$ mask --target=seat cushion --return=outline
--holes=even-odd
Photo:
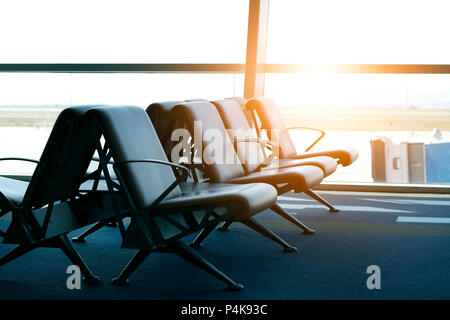
[[[342,164],[344,166],[350,165],[358,159],[359,153],[355,148],[351,147],[342,148],[322,151],[307,152],[297,155],[291,159],[303,159],[320,156],[325,156],[334,158],[338,160],[338,164]]]
[[[0,177],[0,192],[8,199],[14,204],[18,206],[21,205],[26,191],[28,187],[28,182],[26,182],[10,178]]]
[[[158,206],[156,211],[162,211],[179,208],[184,209],[194,208],[195,209],[200,209],[204,206],[213,205],[216,207],[223,203],[229,205],[234,202],[237,209],[234,213],[236,217],[243,218],[251,216],[270,207],[275,203],[277,196],[277,191],[271,185],[262,183],[256,183],[240,185],[216,183],[202,183],[184,182],[180,184],[182,195],[171,199],[163,200]]]
[[[274,161],[274,164],[272,164],[267,168],[271,168],[273,166],[279,166],[279,168],[285,168],[301,166],[308,165],[312,165],[318,167],[323,171],[324,177],[327,177],[336,171],[337,167],[337,162],[334,158],[323,156],[317,156],[319,157],[314,157],[303,159],[279,159],[279,161]]]
[[[295,192],[302,192],[320,184],[324,176],[323,172],[319,167],[306,165],[304,166],[294,167],[282,169],[278,169],[264,170],[250,174],[249,175],[233,179],[228,181],[230,183],[237,183],[241,184],[246,183],[253,183],[258,182],[267,183],[276,186],[288,183],[290,184]]]
[[[163,200],[157,207],[156,211],[174,209],[180,208],[187,209],[194,207],[199,209],[203,206],[218,203],[230,203],[234,201],[239,209],[235,214],[242,218],[248,217],[268,208],[275,203],[277,197],[277,193],[274,187],[268,184],[262,183],[257,183],[238,185],[234,184],[181,182],[179,186],[182,194],[177,197]],[[93,180],[88,180],[82,185],[80,189],[86,191],[91,190],[93,185]],[[97,190],[104,191],[108,190],[105,180],[100,180]]]

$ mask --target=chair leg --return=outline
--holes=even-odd
[[[95,224],[79,235],[72,238],[72,241],[75,242],[80,243],[84,243],[85,241],[85,237],[95,232],[103,227],[107,225],[112,221],[110,220],[104,220],[106,221],[101,221]]]
[[[247,226],[260,233],[270,239],[276,242],[282,246],[284,252],[294,252],[298,249],[290,245],[270,230],[265,227],[258,222],[257,220],[252,217],[251,217],[244,220],[240,221],[241,222]]]
[[[235,282],[223,273],[192,249],[188,246],[179,240],[174,240],[170,242],[170,247],[173,251],[175,253],[182,258],[188,261],[219,279],[227,284],[227,289],[233,291],[243,290],[243,286],[240,284],[235,283]]]
[[[92,273],[81,257],[72,245],[66,234],[58,237],[56,241],[56,245],[58,245],[65,254],[71,261],[75,265],[79,267],[87,282],[91,283],[95,283],[99,282],[100,278],[92,274]]]
[[[210,225],[204,228],[197,236],[194,241],[188,244],[191,248],[198,248],[202,246],[202,242],[216,227],[220,222],[220,221],[216,223],[213,223]]]
[[[58,237],[47,240],[38,244],[22,244],[18,246],[11,251],[7,255],[0,259],[0,266],[4,265],[39,247],[43,246],[56,247],[60,248],[71,261],[74,264],[78,266],[85,277],[85,280],[89,282],[98,282],[99,278],[93,275],[78,253],[73,247],[66,234]]]
[[[226,221],[222,226],[217,229],[220,231],[229,231],[229,226],[234,222],[230,221]]]
[[[315,231],[307,226],[287,212],[277,204],[275,203],[270,209],[272,210],[284,218],[302,229],[304,234],[313,234],[316,232]]]
[[[14,260],[31,251],[39,247],[35,244],[21,244],[16,247],[6,255],[0,259],[0,266],[2,266]]]
[[[135,271],[150,254],[152,250],[144,249],[140,249],[130,261],[127,265],[122,271],[118,277],[113,279],[112,283],[116,285],[124,285],[129,283],[128,279],[131,274]]]
[[[335,213],[339,212],[340,210],[335,208],[335,207],[322,197],[318,194],[309,189],[303,192],[315,200],[322,204],[328,208],[329,208],[329,211]]]

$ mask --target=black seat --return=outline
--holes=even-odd
[[[239,217],[243,218],[250,217],[268,208],[268,200],[272,198],[264,194],[268,193],[269,195],[273,194],[273,190],[268,188],[268,184],[259,183],[244,185],[223,184],[215,183],[197,183],[183,182],[179,185],[182,193],[180,196],[162,201],[158,207],[161,211],[181,206],[194,206],[198,203],[223,203],[227,201],[235,201],[240,209]],[[261,197],[262,194],[265,196]]]
[[[273,205],[276,199],[276,191],[272,186],[265,184],[251,184],[242,186],[183,182],[187,178],[188,171],[185,167],[168,162],[155,130],[142,108],[122,106],[120,107],[98,107],[88,111],[87,116],[92,128],[96,128],[95,139],[103,172],[107,170],[107,166],[112,160],[118,180],[116,181],[105,174],[106,183],[111,192],[123,194],[129,204],[131,221],[127,229],[121,220],[117,220],[123,239],[122,247],[139,249],[136,255],[122,272],[118,278],[114,280],[114,284],[125,284],[130,275],[145,259],[151,252],[170,252],[175,253],[227,283],[229,289],[238,289],[242,288],[179,240],[184,236],[202,229],[207,230],[214,229],[221,221],[232,220],[252,223],[252,215]],[[106,143],[101,144],[101,136]],[[176,175],[173,170],[180,172]]]
[[[160,141],[164,148],[164,149],[169,148],[167,145],[171,141],[170,136],[173,125],[173,120],[170,112],[173,106],[174,106],[182,101],[173,100],[175,101],[156,102],[151,104],[147,107],[146,111],[158,135]]]
[[[274,101],[269,98],[263,97],[258,97],[248,100],[245,107],[252,112],[254,121],[258,118],[261,124],[259,128],[267,131],[267,135],[271,138],[271,132],[278,132],[279,149],[280,159],[304,159],[319,156],[326,156],[335,158],[343,166],[348,166],[358,159],[358,151],[352,147],[340,147],[332,150],[316,151],[310,151],[312,147],[316,145],[325,134],[323,130],[302,127],[288,128],[285,125],[282,119],[279,111]],[[289,129],[298,129],[296,128],[315,130],[321,132],[321,136],[302,153],[298,153],[292,140],[289,133]]]
[[[147,113],[150,117],[156,128],[162,132],[157,132],[161,140],[161,144],[165,146],[165,154],[170,158],[172,154],[172,148],[176,145],[177,141],[172,141],[172,135],[173,129],[185,128],[184,117],[178,118],[173,114],[172,109],[178,103],[174,101],[168,101],[166,102],[160,102],[151,104],[147,109]],[[264,227],[255,220],[250,221],[244,221],[243,223],[258,232],[276,242],[282,245],[285,252],[291,252],[297,250],[289,245],[271,231]],[[306,167],[304,171],[296,180],[296,189],[302,192],[305,185],[301,180],[305,178],[308,179],[306,185],[314,185],[320,183],[322,176],[317,175],[316,168],[308,171]],[[267,183],[269,176],[272,172],[275,181],[280,181],[280,173],[273,170],[271,172],[265,171],[263,176],[259,173],[255,173],[241,178],[244,179],[253,179],[253,182]],[[196,166],[189,163],[184,163],[184,165],[190,168],[191,172],[194,177],[194,181],[200,181],[198,175]],[[193,247],[200,246],[202,239],[206,236],[205,232],[200,233],[194,242],[189,244]],[[227,174],[227,166],[218,167],[214,174],[215,175]],[[189,102],[208,102],[205,100],[197,99],[193,99]],[[227,226],[235,220],[230,220],[225,223]],[[217,179],[211,181],[226,181]],[[312,180],[319,178],[316,182]],[[238,168],[243,169],[238,164]],[[208,178],[203,181],[208,181],[209,177]],[[256,181],[261,177],[260,181]],[[243,182],[245,180],[238,180]]]
[[[107,204],[102,210],[98,204],[102,199],[102,195],[98,194],[94,197],[91,192],[80,193],[79,187],[87,179],[86,172],[95,150],[88,128],[83,120],[84,115],[91,106],[65,108],[58,117],[39,161],[35,160],[15,158],[4,158],[0,160],[22,160],[35,162],[37,165],[29,183],[0,177],[0,201],[2,213],[11,212],[12,220],[4,236],[4,243],[19,245],[0,260],[0,266],[10,262],[30,251],[40,247],[49,247],[60,248],[73,263],[79,266],[86,280],[95,282],[99,279],[93,275],[67,238],[66,234],[83,226],[109,218],[113,215]]]
[[[263,172],[257,172],[246,175],[243,167],[223,124],[221,117],[214,105],[208,102],[191,102],[176,105],[172,110],[176,119],[183,120],[193,137],[192,141],[200,140],[202,144],[201,150],[211,150],[217,149],[214,145],[215,139],[209,139],[207,132],[218,132],[223,140],[219,150],[214,150],[218,154],[222,154],[227,155],[227,161],[209,161],[205,158],[202,166],[206,176],[213,182],[222,182],[243,184],[257,182],[264,182],[272,185],[276,188],[279,195],[292,190],[296,192],[302,192],[319,184],[322,180],[324,175],[322,171],[319,167],[307,165],[303,166]],[[271,209],[299,227],[307,234],[312,234],[314,231],[285,211],[275,203]],[[202,125],[202,134],[201,139],[195,137],[194,130],[194,121],[200,121]],[[200,146],[193,146],[197,153],[200,153]],[[226,225],[231,224],[228,221]]]
[[[221,100],[210,101],[216,107],[220,114],[226,129],[235,145],[235,148],[247,174],[267,167],[275,166],[279,168],[295,167],[302,165],[313,165],[321,168],[325,177],[329,176],[336,171],[337,166],[336,161],[332,158],[325,156],[312,157],[307,159],[276,159],[277,164],[264,163],[265,158],[263,155],[264,151],[261,145],[268,144],[268,147],[273,148],[277,147],[277,142],[265,141],[259,138],[255,129],[250,126],[240,105],[235,99],[225,99]],[[248,158],[253,154],[261,155],[261,157]]]
[[[248,122],[239,102],[235,99],[224,99],[210,102],[215,105],[221,116],[226,129],[234,143],[237,154],[244,167],[246,174],[252,174],[264,170],[295,167],[308,165],[318,167],[323,171],[324,177],[327,177],[336,171],[337,163],[334,158],[326,156],[319,156],[302,159],[279,159],[277,152],[278,148],[278,142],[266,141],[259,138],[255,128],[252,128]],[[327,207],[332,212],[340,211],[312,190],[308,189],[303,191],[311,197]],[[265,150],[262,145],[271,150],[272,155],[267,156]],[[271,156],[277,156],[273,161]]]

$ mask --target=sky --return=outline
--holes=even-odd
[[[188,1],[180,0],[129,0],[125,1],[109,0],[41,0],[37,1],[13,0],[1,0],[0,5],[0,42],[2,46],[0,57],[0,63],[193,63],[197,62],[210,63],[243,63],[245,59],[246,33],[248,14],[248,1],[236,0],[192,0]]]
[[[270,6],[267,63],[380,64],[450,64],[450,42],[446,40],[450,26],[448,15],[450,8],[450,2],[445,0],[301,0],[272,0]]]
[[[245,63],[246,32],[248,16],[248,1],[238,0],[167,0],[163,1],[43,0],[37,1],[5,0],[0,2],[0,63]],[[450,64],[450,42],[445,40],[450,29],[450,2],[439,0],[416,1],[392,0],[321,0],[307,1],[272,0],[270,6],[267,63],[387,63]],[[73,104],[96,103],[148,105],[152,101],[172,99],[201,98],[213,99],[243,94],[243,75],[114,74],[0,74],[0,105],[17,104]],[[371,107],[391,107],[450,108],[450,75],[339,75],[320,72],[306,74],[266,75],[266,94],[283,105]]]

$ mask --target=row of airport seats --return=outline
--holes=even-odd
[[[319,185],[323,178],[334,173],[338,165],[348,166],[358,158],[358,152],[353,148],[349,147],[317,152],[308,151],[323,137],[324,132],[305,153],[294,156],[285,150],[277,152],[276,147],[283,148],[283,141],[277,144],[262,139],[262,132],[273,129],[268,135],[272,140],[291,139],[285,134],[281,118],[273,102],[266,98],[255,98],[247,102],[243,97],[210,101],[202,99],[193,99],[182,101],[169,101],[153,103],[146,110],[155,128],[166,155],[171,161],[188,167],[195,182],[206,181],[217,183],[247,184],[252,183],[266,183],[272,185],[280,195],[290,191],[305,193],[326,206],[333,212],[340,211],[310,189]],[[231,154],[231,163],[212,162],[207,164],[195,151],[199,149],[206,150],[212,145],[206,134],[209,129],[219,130],[224,140],[224,153]],[[180,162],[183,157],[172,159],[174,149],[180,141],[173,134],[178,129],[186,129],[190,138],[195,136],[196,132],[195,122],[201,123],[200,142],[197,138],[184,140],[190,142],[181,149],[181,151],[191,150],[190,161]],[[297,250],[268,229],[261,226],[253,219],[245,222],[246,225],[283,246],[283,250],[289,252]],[[229,219],[223,222],[219,221],[202,230],[190,245],[195,248],[200,246],[205,238],[222,223],[219,230],[226,231],[234,219]],[[270,209],[302,229],[304,234],[315,234],[313,230],[287,212],[274,201]],[[104,225],[98,224],[73,239],[77,241],[84,241],[85,237]],[[282,132],[281,137],[271,137],[272,133],[276,134],[278,130]],[[270,117],[262,113],[267,109],[273,113]],[[265,147],[271,148],[271,155],[266,156]],[[265,120],[269,118],[273,121],[278,120],[272,126]],[[272,159],[275,153],[279,159]],[[272,160],[277,160],[275,167]]]
[[[42,247],[60,248],[71,262],[79,266],[86,280],[92,282],[98,281],[67,238],[67,233],[94,223],[102,223],[115,219],[119,227],[123,247],[137,249],[137,253],[114,282],[118,284],[127,283],[128,276],[153,252],[174,253],[213,275],[227,284],[229,290],[242,290],[242,285],[236,283],[180,240],[188,235],[228,219],[245,222],[272,205],[276,199],[276,190],[269,185],[261,184],[236,185],[186,182],[189,171],[183,166],[168,162],[155,131],[145,111],[139,107],[88,106],[67,108],[61,112],[54,126],[40,160],[5,158],[0,160],[31,161],[36,162],[36,168],[29,183],[0,177],[0,199],[1,215],[11,215],[10,224],[2,234],[4,243],[18,245],[9,253],[0,259],[0,266],[10,262],[35,249]],[[98,165],[96,170],[89,172],[89,165],[96,158]],[[123,217],[130,217],[130,223],[124,224]],[[113,178],[110,173],[111,164],[115,174]]]
[[[175,129],[186,128],[193,137],[195,133],[195,122],[201,122],[203,134],[209,129],[219,130],[226,138],[224,142],[226,152],[231,153],[233,159],[232,164],[205,163],[195,164],[189,169],[197,174],[197,169],[208,181],[232,183],[241,183],[262,182],[270,184],[276,188],[278,195],[291,191],[298,193],[304,193],[329,208],[332,213],[340,211],[311,189],[320,184],[323,178],[328,176],[335,172],[338,165],[347,166],[353,163],[358,157],[358,151],[351,147],[344,147],[322,151],[310,151],[326,133],[322,130],[318,131],[322,134],[303,153],[297,154],[294,144],[275,104],[271,99],[263,97],[253,98],[248,101],[240,96],[233,98],[211,101],[199,99],[193,99],[186,101],[172,101],[153,103],[147,109],[148,114],[154,124],[161,142],[165,143],[166,153],[170,158],[175,143],[172,136]],[[314,234],[313,230],[298,220],[275,203],[270,209],[299,227],[307,234]],[[202,140],[202,150],[208,149],[210,142],[204,134]],[[219,229],[225,231],[232,222],[227,222]],[[304,127],[296,127],[296,129],[312,129]],[[201,244],[196,240],[193,246]],[[266,149],[272,154],[267,156]],[[263,132],[268,139],[263,139]]]
[[[203,99],[192,99],[181,101],[169,101],[153,103],[146,109],[168,158],[173,162],[180,164],[180,159],[185,159],[176,155],[178,159],[172,159],[173,153],[180,141],[174,134],[177,129],[186,129],[188,137],[194,137],[179,151],[192,151],[187,162],[181,163],[189,168],[195,181],[207,181],[218,183],[244,184],[260,182],[269,184],[276,188],[278,195],[291,191],[298,193],[304,193],[326,206],[332,212],[340,211],[311,189],[321,183],[322,179],[335,172],[338,165],[347,166],[353,163],[358,157],[358,152],[352,147],[339,148],[323,151],[310,151],[326,133],[322,130],[317,130],[322,134],[303,153],[297,154],[287,129],[284,125],[277,107],[271,99],[262,97],[246,100],[240,96],[234,98],[210,101]],[[207,135],[208,130],[218,130],[224,139],[221,152],[228,155],[228,163],[216,162],[206,163],[196,150],[214,149]],[[316,232],[297,219],[274,202],[270,209],[297,226],[306,234],[313,234]],[[286,252],[296,250],[267,230],[262,230],[256,225],[247,225],[283,245]],[[199,247],[206,236],[217,227],[212,225],[200,233],[195,241],[191,243],[191,247]],[[72,240],[82,242],[86,237],[103,225],[97,224]],[[200,142],[196,137],[196,122],[201,123]],[[233,221],[228,220],[218,229],[225,232]],[[262,138],[264,131],[270,140]],[[272,153],[267,156],[266,149]]]
[[[0,216],[11,215],[10,223],[5,231],[0,231],[4,243],[18,245],[9,253],[0,259],[0,267],[37,248],[50,247],[61,249],[73,264],[78,265],[87,281],[95,282],[99,280],[90,270],[67,238],[67,233],[92,224],[91,229],[74,239],[83,242],[86,235],[110,223],[117,223],[123,247],[137,249],[137,253],[112,283],[125,284],[132,273],[153,252],[174,253],[224,282],[229,290],[241,290],[243,286],[235,282],[193,250],[220,224],[225,231],[232,222],[242,223],[281,245],[284,251],[291,252],[295,249],[252,217],[256,214],[270,208],[300,227],[307,233],[314,233],[311,229],[281,209],[276,203],[277,195],[289,191],[306,192],[321,182],[328,159],[314,164],[309,159],[301,165],[260,170],[267,165],[265,159],[256,170],[248,165],[243,157],[249,153],[240,154],[236,144],[228,138],[216,104],[197,100],[189,102],[172,102],[152,104],[147,110],[152,122],[142,108],[130,106],[85,106],[68,108],[62,111],[57,120],[40,159],[4,158],[0,161],[32,161],[37,165],[29,183],[0,177]],[[202,121],[203,129],[212,128],[225,133],[225,148],[234,155],[233,163],[176,163],[168,161],[171,144],[168,138],[175,128],[185,128],[194,136],[194,120]],[[185,236],[200,231],[196,238],[188,247],[182,240]],[[201,137],[202,148],[208,148],[209,140]],[[206,182],[199,182],[197,172],[206,178]],[[255,144],[255,140],[249,141],[244,139],[242,143]],[[200,147],[193,144],[192,150]],[[236,99],[226,99],[237,103]]]

